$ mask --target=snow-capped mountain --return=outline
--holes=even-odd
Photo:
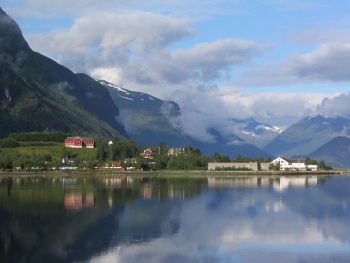
[[[95,80],[104,86],[111,89],[113,92],[114,90],[113,95],[118,97],[119,98],[115,98],[119,103],[124,104],[124,103],[129,104],[134,102],[135,105],[139,105],[140,106],[145,105],[150,106],[146,104],[148,103],[147,102],[151,101],[152,103],[157,105],[163,103],[163,101],[159,99],[148,94],[143,93],[141,92],[131,91],[120,87],[104,80]],[[144,104],[140,104],[140,103],[144,102]]]
[[[261,148],[265,146],[270,142],[283,131],[281,128],[267,124],[260,123],[252,118],[248,118],[250,119],[245,119],[241,120],[237,119],[230,119],[232,125],[230,128],[234,134],[241,138],[247,142],[257,146],[257,147]]]

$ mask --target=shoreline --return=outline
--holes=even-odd
[[[172,171],[163,170],[157,171],[129,171],[119,172],[108,170],[83,170],[81,171],[64,171],[56,172],[58,171],[28,172],[19,171],[11,172],[0,172],[0,177],[64,177],[102,177],[106,176],[111,177],[178,177],[230,177],[253,176],[330,176],[334,175],[345,176],[350,175],[350,170],[322,171],[275,171],[271,172],[263,171],[221,171],[195,170],[187,171],[183,170],[179,171],[172,170]]]

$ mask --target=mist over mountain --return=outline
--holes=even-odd
[[[120,110],[120,120],[124,125],[129,137],[135,140],[140,146],[144,147],[148,144],[156,146],[161,142],[165,142],[172,147],[184,147],[193,144],[193,140],[189,136],[185,136],[182,132],[179,124],[177,118],[181,113],[179,105],[172,101],[164,101],[151,95],[145,93],[128,90],[103,80],[98,80],[96,81],[106,87],[113,101],[118,107]]]
[[[238,155],[254,157],[269,157],[268,153],[262,151],[257,147],[246,142],[233,133],[224,136],[215,128],[208,129],[206,132],[211,135],[214,140],[210,142],[199,140],[198,138],[184,134],[181,124],[181,110],[178,104],[172,101],[164,101],[149,94],[129,90],[118,86],[104,80],[96,80],[107,88],[114,102],[120,108],[120,118],[125,127],[129,137],[136,141],[140,146],[144,147],[149,144],[155,146],[164,141],[170,147],[184,147],[190,145],[200,149],[204,155],[212,155],[215,151],[235,158]],[[260,124],[255,122],[256,126]]]
[[[247,142],[261,148],[265,146],[270,142],[283,131],[283,130],[278,127],[267,124],[260,123],[252,118],[248,118],[250,119],[245,119],[241,120],[237,119],[231,119],[231,124],[230,128],[234,134],[235,134]]]

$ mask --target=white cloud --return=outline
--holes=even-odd
[[[295,53],[291,55],[283,62],[279,64],[274,64],[258,65],[257,69],[248,70],[243,74],[241,80],[237,82],[242,85],[255,86],[283,85],[298,84],[337,82],[350,82],[350,76],[348,73],[350,70],[350,44],[323,44],[313,51],[305,54],[299,54]]]
[[[33,48],[57,60],[75,71],[79,71],[90,72],[97,67],[107,67],[124,68],[128,66],[132,68],[131,63],[139,65],[148,60],[150,56],[175,41],[178,41],[193,34],[193,30],[190,26],[189,20],[183,19],[179,19],[155,14],[139,12],[129,14],[95,13],[76,19],[74,23],[68,31],[54,31],[47,34],[35,35],[28,35],[27,37],[30,44]]]
[[[185,133],[202,140],[213,141],[214,139],[208,132],[209,129],[214,128],[224,137],[232,135],[230,118],[243,119],[253,117],[259,121],[285,128],[306,116],[318,113],[316,109],[322,102],[327,97],[331,98],[336,95],[316,93],[272,93],[274,92],[266,93],[262,92],[258,93],[244,94],[241,89],[225,87],[227,88],[218,88],[206,89],[194,88],[170,93],[170,97],[179,103],[182,110],[181,121],[181,125]]]
[[[350,115],[350,93],[346,93],[348,94],[339,94],[338,96],[331,98],[327,98],[323,99],[323,100],[317,108],[318,113],[323,115],[327,117],[335,117],[343,115]]]
[[[172,53],[175,60],[176,64],[185,66],[188,71],[192,71],[192,76],[198,74],[198,78],[206,81],[216,79],[218,79],[223,71],[229,74],[228,71],[232,66],[243,62],[247,62],[254,55],[256,55],[257,49],[257,45],[253,41],[249,41],[236,39],[221,39],[211,43],[202,43],[195,46],[189,50],[177,50]]]
[[[295,58],[290,62],[291,66],[290,67],[293,73],[297,75],[299,79],[303,80],[316,82],[320,81],[331,81],[333,82],[350,81],[349,71],[350,71],[350,44],[326,44],[321,46],[316,50],[308,54],[302,55]]]
[[[110,80],[109,81],[109,82],[114,83],[120,83],[121,81],[121,77],[122,73],[120,69],[111,67],[112,68],[104,68],[100,67],[102,68],[96,68],[91,71],[91,76],[96,79]]]

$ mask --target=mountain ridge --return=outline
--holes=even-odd
[[[97,134],[108,137],[117,135],[127,136],[124,128],[114,117],[119,115],[119,110],[109,97],[101,97],[104,87],[95,90],[91,97],[88,93],[88,83],[90,77],[78,75],[56,62],[32,50],[25,40],[20,29],[14,20],[1,9],[0,14],[0,97],[0,121],[5,124],[0,126],[0,137],[4,137],[11,132],[52,131],[60,131],[81,134]],[[98,109],[102,107],[109,107],[113,117],[106,116]],[[107,90],[103,91],[108,94]]]
[[[350,169],[350,138],[343,136],[337,136],[321,146],[314,151],[309,154],[308,153],[308,157],[319,161],[323,160],[326,164],[336,168],[345,168]]]
[[[325,143],[338,136],[350,136],[350,117],[348,116],[327,117],[320,115],[312,115],[304,118],[289,127],[276,137],[266,146],[262,149],[264,150],[278,156],[282,156],[305,155],[315,150]]]

